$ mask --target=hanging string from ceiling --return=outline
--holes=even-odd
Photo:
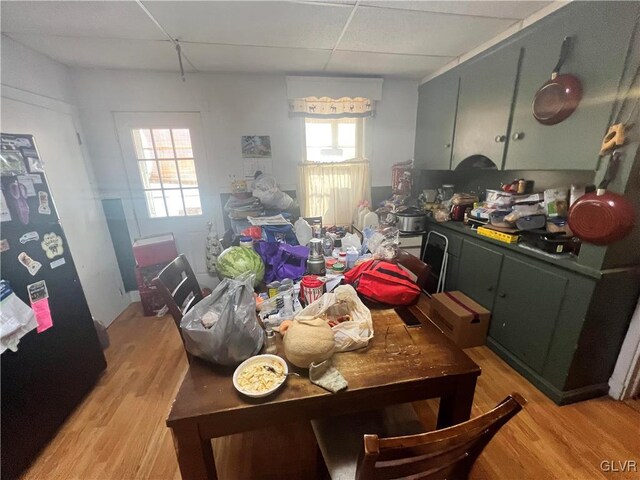
[[[182,58],[182,54],[181,47],[177,39],[174,40],[179,64],[181,77],[183,82],[185,82],[186,81]]]

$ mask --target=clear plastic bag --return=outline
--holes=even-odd
[[[276,180],[272,175],[262,174],[253,182],[253,196],[258,198],[263,205],[269,208],[285,210],[289,209],[295,206],[295,200],[290,196],[279,189]]]
[[[391,260],[397,256],[399,248],[399,230],[395,227],[385,227],[370,233],[367,239],[367,248],[372,253],[374,258],[378,259]]]
[[[198,303],[184,316],[180,324],[187,351],[193,355],[214,363],[231,366],[236,365],[259,352],[264,342],[263,331],[256,318],[256,305],[253,290],[254,274],[246,274],[235,279],[223,279],[213,292]],[[203,323],[203,319],[211,327],[206,328]]]

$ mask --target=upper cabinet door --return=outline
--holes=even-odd
[[[471,156],[482,155],[488,158],[501,169],[508,138],[509,120],[516,82],[520,49],[511,45],[507,45],[464,66],[461,75],[452,166],[453,170],[464,160]]]
[[[450,165],[454,131],[459,78],[456,70],[451,70],[419,87],[419,93],[415,147],[414,155],[416,166],[427,169],[442,170],[450,170]]]
[[[626,52],[634,22],[638,12],[638,2],[577,2],[562,9],[538,26],[534,25],[529,33],[519,42],[524,48],[508,153],[505,169],[568,169],[591,170],[596,168],[601,141],[604,135],[622,71]],[[574,113],[559,124],[549,126],[538,123],[532,115],[532,103],[537,90],[548,80],[558,59],[564,36],[572,36],[572,51],[559,73],[569,73],[578,77],[582,83],[583,97]],[[635,71],[638,59],[635,59],[630,71]]]

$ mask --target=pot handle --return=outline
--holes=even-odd
[[[620,151],[616,150],[611,154],[604,177],[598,186],[597,193],[598,196],[604,195],[609,184],[615,176],[620,159],[621,155]]]
[[[559,73],[561,68],[566,60],[569,54],[572,44],[572,37],[566,36],[563,40],[561,48],[560,55],[559,59],[552,73],[551,78],[552,80],[556,78]]]

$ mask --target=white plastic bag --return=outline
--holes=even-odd
[[[298,241],[300,245],[307,246],[313,236],[312,229],[308,222],[304,218],[300,217],[294,224],[294,230]]]
[[[265,207],[286,210],[293,207],[296,204],[293,198],[279,189],[276,180],[272,175],[262,174],[253,182],[253,196],[258,198]]]
[[[360,239],[358,235],[353,233],[346,233],[342,240],[342,246],[345,250],[349,247],[352,247],[360,253],[362,246]]]
[[[295,316],[293,320],[306,320],[321,317],[331,308],[340,305],[344,306],[345,310],[349,312],[351,320],[340,323],[332,327],[334,334],[336,352],[350,351],[366,347],[373,336],[373,324],[370,310],[364,305],[351,285],[343,285],[336,288],[333,292],[324,294],[317,300],[309,305]]]

